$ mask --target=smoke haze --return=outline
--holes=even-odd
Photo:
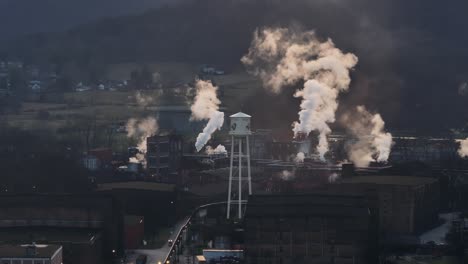
[[[462,140],[458,143],[460,143],[460,146],[458,150],[458,153],[460,157],[464,158],[468,157],[468,138],[463,140]]]
[[[357,63],[358,59],[354,54],[344,53],[335,46],[332,40],[320,41],[314,31],[303,31],[299,29],[274,28],[265,28],[255,32],[254,37],[248,52],[241,60],[251,74],[260,77],[265,87],[275,93],[280,93],[283,88],[292,86],[302,82],[304,85],[303,89],[297,90],[294,96],[301,99],[299,121],[293,124],[293,130],[296,137],[300,133],[307,135],[313,131],[319,131],[319,141],[317,149],[321,159],[325,161],[325,155],[328,150],[328,143],[327,136],[331,131],[329,124],[335,122],[335,114],[338,107],[337,99],[340,92],[347,91],[351,82],[350,71]]]
[[[388,160],[393,142],[391,134],[384,131],[385,124],[380,114],[372,114],[367,111],[364,106],[358,106],[354,113],[348,113],[342,117],[342,122],[356,139],[348,148],[348,157],[357,167],[367,167],[372,162],[385,162]]]
[[[127,137],[137,140],[137,148],[141,152],[137,154],[136,158],[131,158],[129,162],[136,162],[141,163],[146,167],[146,159],[145,155],[147,151],[147,138],[153,136],[157,133],[158,129],[158,125],[156,119],[152,117],[146,117],[148,118],[140,119],[132,118],[128,120],[126,125],[127,133]]]

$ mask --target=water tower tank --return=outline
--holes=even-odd
[[[229,134],[232,135],[237,136],[235,135],[241,136],[250,135],[251,133],[250,126],[250,122],[251,116],[241,112],[235,114],[230,116],[231,124],[230,126],[230,130]]]

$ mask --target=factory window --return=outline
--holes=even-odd
[[[167,143],[163,143],[159,145],[159,149],[161,153],[165,153],[169,152],[169,144]]]
[[[160,157],[159,162],[161,164],[165,164],[169,163],[169,157]]]

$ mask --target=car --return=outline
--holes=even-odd
[[[173,243],[173,241],[174,240],[170,239],[168,241],[168,246],[171,247],[172,247]]]

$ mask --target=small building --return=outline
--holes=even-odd
[[[34,264],[38,263],[47,264],[62,264],[62,246],[56,245],[37,245],[34,243],[30,245],[0,245],[0,263],[3,264],[31,263]]]
[[[86,155],[83,159],[83,166],[87,169],[91,171],[96,171],[100,168],[100,164],[99,160],[96,156],[92,155]]]
[[[225,259],[234,260],[239,262],[244,259],[244,254],[243,250],[220,249],[219,249],[203,249],[203,256],[206,262],[209,263],[216,262],[214,263],[221,262]]]

